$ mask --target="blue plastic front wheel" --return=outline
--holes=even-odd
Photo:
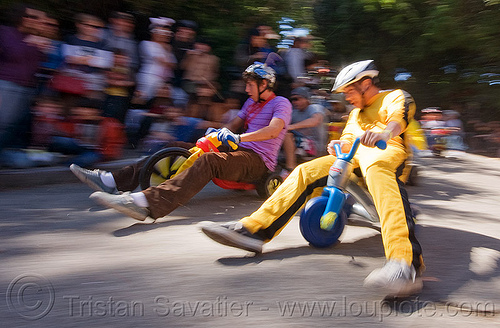
[[[336,243],[339,237],[340,237],[347,222],[347,215],[343,210],[336,220],[331,230],[323,230],[320,226],[320,220],[329,198],[321,195],[320,197],[316,197],[308,201],[300,216],[300,229],[303,236],[312,246],[320,248],[328,247]]]

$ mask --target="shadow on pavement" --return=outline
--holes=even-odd
[[[500,259],[500,240],[483,235],[460,230],[438,227],[426,226],[419,229],[418,237],[424,251],[424,259],[427,269],[423,276],[424,280],[424,288],[419,296],[410,298],[385,300],[390,307],[403,312],[414,312],[431,302],[435,304],[443,304],[454,298],[458,298],[473,304],[473,302],[491,302],[496,305],[500,305],[500,286],[490,281],[500,278],[500,271],[498,263]],[[359,267],[364,267],[368,266],[363,258],[384,258],[384,253],[380,234],[367,238],[361,239],[351,243],[340,243],[329,248],[319,249],[307,246],[275,250],[254,256],[218,258],[217,262],[226,266],[244,266],[250,264],[258,264],[263,262],[312,255],[341,255],[352,258],[348,264]],[[479,255],[479,263],[476,255],[475,259],[473,253],[479,249],[487,250],[484,256]],[[488,253],[493,253],[498,255],[488,259]]]

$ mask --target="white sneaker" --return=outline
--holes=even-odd
[[[141,207],[135,204],[132,197],[130,195],[130,191],[119,195],[110,194],[103,192],[98,191],[91,194],[89,198],[103,205],[114,209],[124,214],[137,220],[144,221],[149,215],[149,209],[147,208]]]
[[[115,188],[106,186],[101,179],[101,175],[105,174],[106,171],[96,169],[92,170],[85,169],[75,164],[71,164],[70,169],[75,175],[77,177],[84,183],[96,191],[101,191],[112,194],[118,194],[118,190]]]
[[[420,292],[423,286],[422,279],[418,277],[415,269],[413,266],[409,266],[405,261],[397,260],[388,260],[383,268],[376,269],[369,274],[365,279],[364,286],[372,288],[381,289],[388,292],[388,296],[401,297],[406,297]]]

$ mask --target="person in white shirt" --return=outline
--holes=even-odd
[[[139,48],[142,64],[140,69],[136,77],[137,81],[136,97],[140,99],[144,103],[153,98],[157,91],[165,82],[169,82],[174,76],[174,70],[177,64],[177,61],[172,51],[170,43],[173,34],[171,30],[171,26],[175,21],[169,18],[150,18],[151,23],[149,29],[152,37],[150,41],[144,40],[139,44]]]

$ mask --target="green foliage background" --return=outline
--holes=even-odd
[[[344,65],[359,59],[375,59],[382,73],[381,79],[385,87],[402,87],[412,93],[416,99],[419,109],[429,106],[440,106],[445,109],[452,108],[461,111],[465,119],[477,117],[487,120],[500,120],[500,76],[490,74],[500,74],[500,0],[269,0],[220,0],[216,1],[200,0],[99,0],[52,0],[25,1],[58,15],[67,31],[72,28],[72,16],[77,12],[88,12],[106,18],[113,9],[128,10],[136,13],[142,22],[146,22],[149,16],[165,16],[177,19],[190,19],[199,23],[201,33],[212,40],[214,51],[221,59],[222,68],[231,66],[235,46],[244,38],[248,29],[258,23],[265,23],[278,30],[277,22],[283,15],[296,20],[295,26],[308,27],[316,37],[314,50],[328,60],[334,68],[339,69]],[[393,76],[400,68],[412,73],[411,80],[396,83]],[[3,8],[14,1],[0,0]],[[498,80],[499,84],[490,85],[487,81]]]
[[[428,106],[459,109],[467,119],[477,117],[487,120],[500,119],[500,85],[489,85],[486,81],[493,80],[500,82],[500,76],[481,76],[488,73],[500,74],[500,1],[494,0],[364,0],[319,0],[314,7],[316,22],[322,28],[317,31],[324,41],[326,49],[332,62],[341,65],[360,59],[374,58],[382,72],[382,78],[389,87],[399,86],[405,88],[413,94],[420,108]],[[403,68],[411,72],[413,76],[409,81],[396,84],[392,78],[397,68]]]

